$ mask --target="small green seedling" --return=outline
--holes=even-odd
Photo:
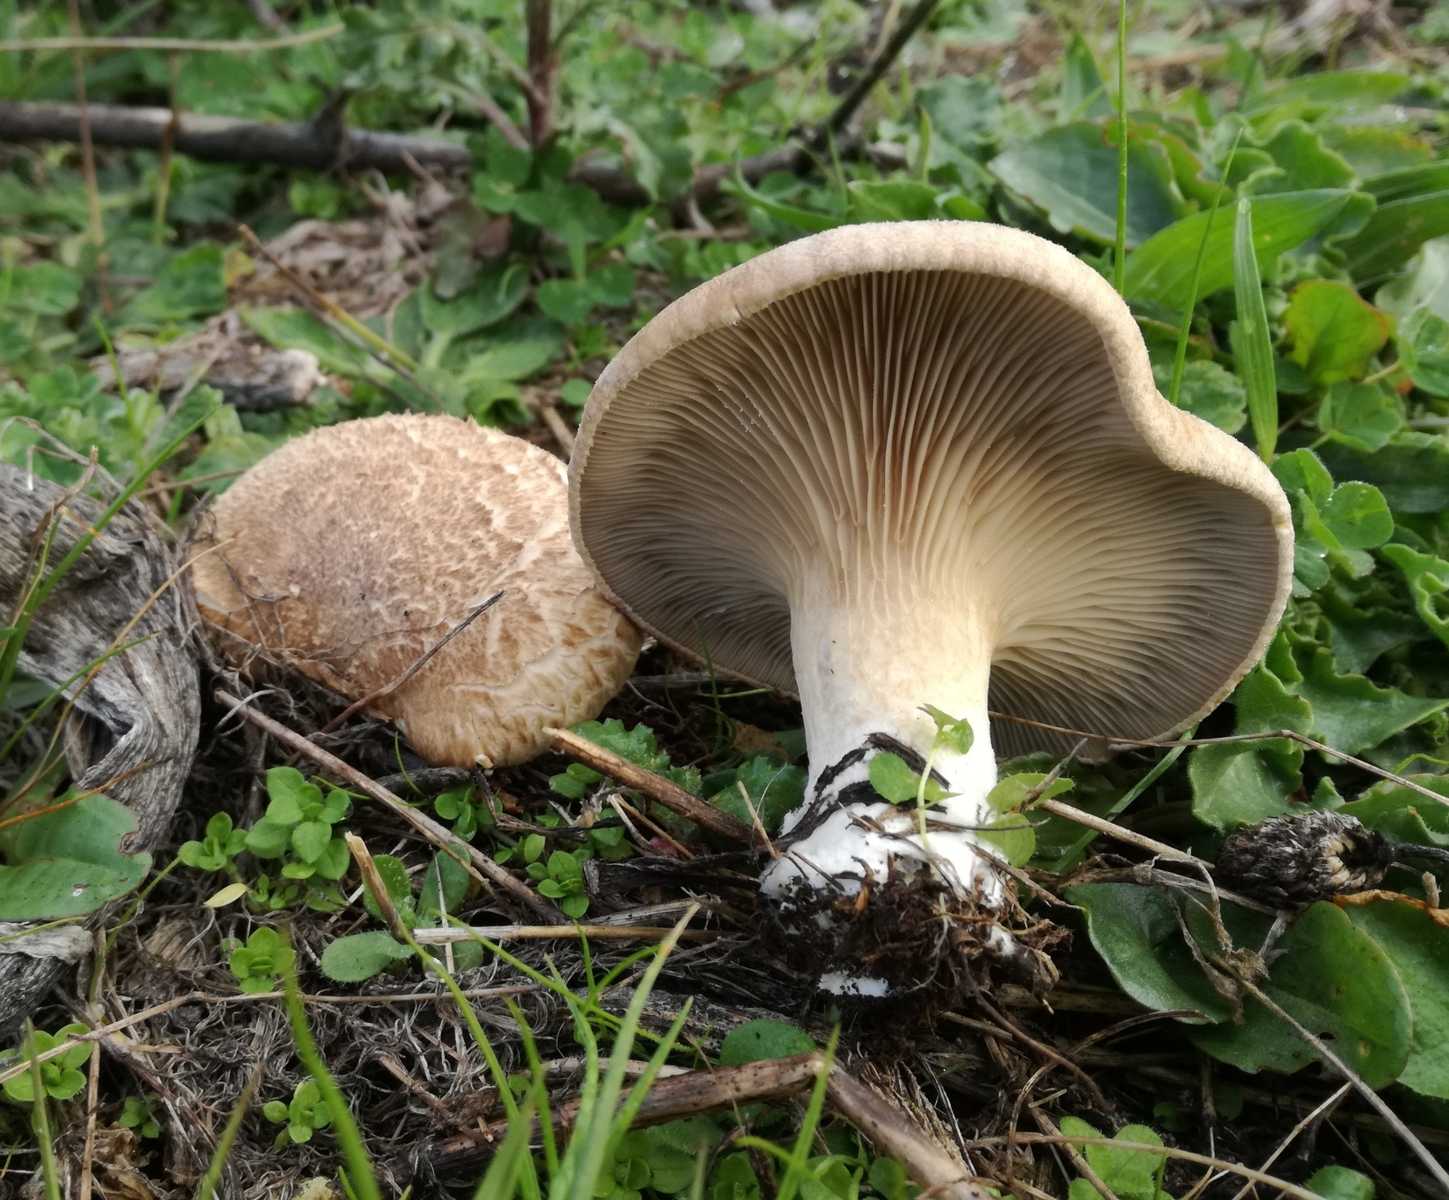
[[[59,1055],[39,1064],[41,1084],[46,1096],[59,1102],[71,1099],[84,1089],[87,1079],[80,1069],[91,1054],[90,1042],[76,1042]],[[84,1024],[71,1023],[52,1033],[36,1030],[23,1039],[18,1047],[5,1054],[4,1065],[30,1061],[68,1041],[72,1037],[90,1032]],[[3,1090],[8,1098],[18,1103],[31,1104],[35,1099],[34,1081],[30,1070],[4,1081]]]
[[[435,811],[439,817],[450,822],[454,836],[470,841],[478,831],[494,829],[495,821],[493,811],[486,802],[475,802],[471,788],[461,788],[440,793],[433,801]]]
[[[528,865],[528,875],[537,881],[538,891],[543,895],[554,900],[565,915],[577,919],[587,911],[589,902],[583,877],[581,854],[554,850],[545,863],[537,860]]]
[[[263,1115],[270,1122],[284,1126],[275,1139],[274,1146],[280,1148],[290,1143],[299,1144],[309,1142],[315,1133],[330,1126],[332,1118],[318,1086],[313,1080],[307,1079],[297,1085],[290,1102],[275,1100],[267,1102],[263,1107]]]
[[[224,812],[217,812],[206,823],[203,841],[190,840],[183,843],[178,852],[179,859],[186,866],[205,871],[214,872],[228,869],[236,858],[246,847],[247,831],[234,827],[232,817]]]
[[[274,767],[267,772],[268,807],[264,816],[246,834],[246,848],[262,859],[284,859],[281,871],[284,878],[301,880],[318,876],[326,880],[339,880],[345,874],[350,860],[345,842],[332,828],[350,812],[351,799],[342,789],[330,788],[325,793],[293,767]]]
[[[229,956],[229,966],[243,993],[257,994],[275,990],[279,987],[279,979],[295,963],[295,953],[282,937],[273,929],[264,927],[254,931],[243,945],[236,946]]]
[[[120,1126],[131,1129],[141,1138],[155,1138],[160,1136],[160,1126],[151,1108],[150,1102],[145,1096],[128,1096],[124,1099],[122,1110],[117,1120]]]

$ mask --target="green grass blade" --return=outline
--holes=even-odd
[[[1258,263],[1253,249],[1252,204],[1248,196],[1238,199],[1233,244],[1234,284],[1237,318],[1230,330],[1230,341],[1236,360],[1237,372],[1245,388],[1249,416],[1259,455],[1267,462],[1273,459],[1278,429],[1278,400],[1273,352]]]
[[[512,1200],[516,1192],[522,1165],[529,1160],[529,1134],[533,1124],[534,1105],[532,1099],[521,1109],[517,1118],[511,1118],[506,1135],[474,1192],[474,1200]],[[541,1086],[535,1084],[536,1089],[542,1091]]]
[[[1198,246],[1186,301],[1184,305],[1175,348],[1173,368],[1170,381],[1168,399],[1172,404],[1177,405],[1186,361],[1186,352],[1190,336],[1192,317],[1198,301],[1203,265],[1210,236],[1223,192],[1222,187],[1215,193],[1213,203],[1209,211]],[[1223,173],[1225,177],[1230,177],[1233,162],[1242,133],[1241,127],[1229,151]]]
[[[576,1135],[583,1138],[582,1150],[579,1156],[576,1179],[588,1183],[596,1179],[605,1166],[607,1153],[612,1140],[615,1113],[623,1087],[624,1078],[646,1001],[668,956],[698,909],[692,906],[663,941],[635,991],[616,1036],[587,1130],[581,1128]]]
[[[1114,287],[1120,296],[1124,292],[1128,190],[1128,144],[1126,94],[1126,48],[1127,10],[1126,0],[1119,0],[1117,40],[1117,91],[1118,179],[1114,263]]]
[[[31,1121],[41,1165],[46,1200],[62,1200],[53,1136],[50,1126],[47,1098],[39,1057],[37,1053],[33,1026],[27,1019],[25,1033],[26,1041],[31,1051],[29,1059],[30,1072],[33,1095]]]
[[[248,1079],[228,1117],[206,1170],[198,1185],[195,1200],[216,1200],[216,1190],[229,1155],[260,1083],[262,1071],[259,1063]]]
[[[833,1031],[823,1054],[823,1062],[813,1087],[800,1129],[790,1154],[790,1162],[777,1193],[776,1200],[792,1200],[799,1189],[802,1181],[810,1175],[808,1164],[810,1148],[823,1113],[829,1079],[839,1038],[838,1025]]]
[[[341,1091],[327,1068],[310,1031],[294,968],[284,972],[284,1000],[298,1057],[316,1084],[331,1117],[333,1128],[350,1183],[359,1200],[383,1200],[361,1132]]]

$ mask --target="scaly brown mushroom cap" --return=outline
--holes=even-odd
[[[199,608],[231,661],[243,666],[257,656],[290,667],[355,701],[387,688],[495,591],[503,596],[401,685],[369,702],[368,710],[393,719],[422,757],[439,764],[517,764],[545,749],[544,728],[592,718],[627,679],[639,651],[640,635],[599,590],[569,541],[564,464],[531,443],[448,416],[415,414],[359,420],[318,429],[281,447],[239,478],[206,515],[194,543],[192,577]]]

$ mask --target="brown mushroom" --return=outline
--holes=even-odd
[[[571,512],[577,546],[609,592],[646,630],[723,671],[800,696],[811,766],[806,804],[786,821],[791,851],[770,866],[763,886],[784,903],[819,889],[878,891],[885,878],[927,872],[990,908],[1002,905],[1007,881],[976,831],[996,817],[985,800],[997,777],[992,743],[1009,753],[1069,747],[1076,739],[1043,727],[1050,724],[1120,738],[1158,738],[1188,725],[1220,702],[1262,653],[1288,598],[1293,544],[1289,506],[1269,470],[1243,445],[1159,396],[1134,317],[1106,281],[1063,248],[1016,229],[961,221],[846,226],[775,249],[699,287],[660,312],[611,362],[592,391],[571,464]],[[868,784],[870,761],[885,748],[933,766],[951,797],[931,811],[931,833],[922,835],[915,810],[886,805]],[[937,729],[923,704],[970,722],[975,741],[965,753],[933,748]],[[988,708],[1026,722],[989,722]]]
[[[592,718],[628,677],[639,650],[640,635],[599,590],[569,541],[564,464],[529,442],[449,416],[415,414],[358,420],[318,429],[279,448],[239,478],[206,515],[193,546],[192,578],[199,609],[231,662],[244,666],[259,658],[287,666],[394,721],[420,755],[433,763],[507,765],[526,760],[546,748],[545,728]],[[495,592],[502,596],[407,679],[409,669]]]

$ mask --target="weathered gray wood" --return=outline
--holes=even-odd
[[[25,673],[55,685],[85,670],[117,643],[147,639],[104,664],[87,685],[70,688],[76,707],[65,732],[65,746],[73,782],[83,788],[99,787],[134,813],[139,826],[127,850],[148,849],[168,837],[172,819],[191,765],[199,733],[200,699],[197,668],[180,594],[173,586],[162,591],[174,568],[174,555],[162,532],[133,504],[124,509],[96,539],[44,605],[23,648],[20,661]],[[102,506],[82,495],[66,502],[63,489],[0,462],[0,624],[8,624],[33,563],[40,532],[52,521],[57,523],[49,562],[58,562],[102,511]],[[31,956],[24,938],[8,943],[0,957],[0,1034],[7,1033],[35,1008],[64,965],[60,958]]]

